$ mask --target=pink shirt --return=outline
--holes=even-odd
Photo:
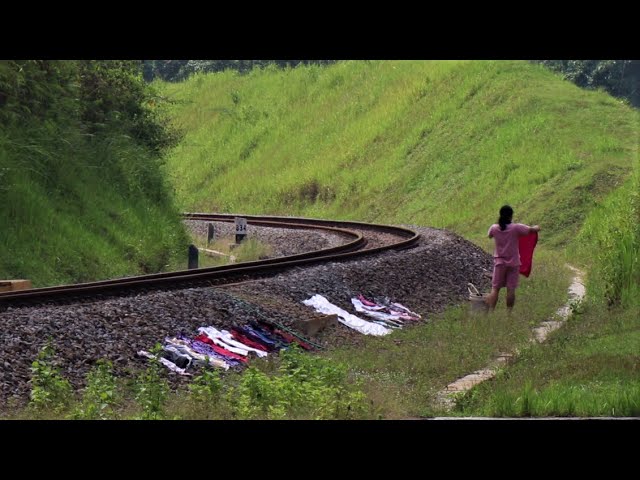
[[[519,245],[518,238],[529,233],[529,226],[517,223],[512,223],[507,225],[504,231],[500,230],[499,224],[493,224],[489,229],[488,233],[489,237],[493,237],[495,241],[494,260],[494,265],[504,265],[513,267],[520,266]]]

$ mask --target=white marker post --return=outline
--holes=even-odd
[[[246,237],[247,233],[247,223],[245,218],[239,217],[235,217],[235,224],[236,230],[235,241],[237,245]]]

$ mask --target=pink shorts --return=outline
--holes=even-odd
[[[494,265],[494,268],[492,280],[492,287],[497,289],[505,286],[510,289],[514,289],[518,286],[519,278],[519,266],[512,267],[501,264],[499,265]]]

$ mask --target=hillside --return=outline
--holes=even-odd
[[[182,209],[204,211],[240,211],[248,213],[278,213],[448,227],[473,239],[480,239],[504,202],[515,206],[517,220],[539,224],[545,229],[547,245],[564,246],[575,236],[590,210],[628,177],[638,154],[638,112],[604,93],[584,91],[540,66],[518,61],[346,61],[327,67],[307,66],[281,71],[275,69],[257,70],[246,76],[231,72],[194,76],[185,83],[161,85],[168,96],[177,101],[171,113],[188,134],[167,162]]]
[[[36,286],[79,282],[159,271],[177,255],[186,256],[186,237],[167,185],[160,172],[161,158],[157,151],[163,141],[153,120],[146,121],[141,110],[142,81],[116,62],[70,61],[0,61],[0,245],[0,279],[27,278]]]

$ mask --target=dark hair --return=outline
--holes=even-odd
[[[500,210],[499,214],[500,216],[498,220],[500,226],[500,230],[503,231],[506,229],[506,225],[510,224],[512,222],[513,212],[513,208],[508,205],[504,205]]]

